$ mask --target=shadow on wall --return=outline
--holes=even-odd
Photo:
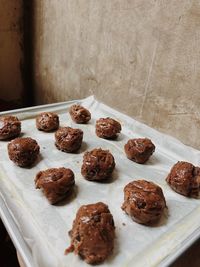
[[[28,38],[31,33],[31,17],[29,13],[30,7],[31,4],[27,3],[29,1],[17,0],[1,0],[0,5],[0,16],[1,20],[0,27],[0,111],[21,107],[32,105],[33,103],[31,72],[31,61],[32,55],[30,47],[30,38]]]

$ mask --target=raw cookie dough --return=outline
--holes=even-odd
[[[102,263],[112,252],[114,247],[115,229],[113,217],[108,208],[108,206],[101,202],[94,204],[84,205],[80,207],[76,215],[73,225],[72,230],[69,232],[71,237],[71,245],[66,251],[67,253],[73,251],[77,254],[89,264],[95,264]]]
[[[19,136],[21,132],[21,123],[17,117],[13,116],[2,116],[4,117],[0,117],[0,140],[3,140],[12,139]]]
[[[62,127],[58,129],[55,134],[55,140],[56,140],[55,144],[58,149],[65,152],[75,152],[80,149],[82,143],[83,135],[83,131],[79,129],[74,129],[70,127]]]
[[[108,139],[116,139],[118,135],[121,131],[121,124],[117,121],[111,118],[100,118],[100,119],[96,121],[96,135],[101,138]]]
[[[125,187],[124,190],[124,202],[121,208],[136,222],[142,224],[149,225],[158,221],[161,217],[166,207],[166,202],[163,193],[162,189],[157,185],[152,182],[150,182],[143,180],[139,180],[128,183]]]
[[[138,163],[142,164],[146,162],[153,153],[155,150],[155,146],[150,139],[146,138],[139,138],[135,139],[131,139],[125,144],[124,149],[128,159],[129,159]]]
[[[172,168],[169,174],[166,179],[167,182],[172,189],[176,192],[185,196],[189,197],[198,198],[200,195],[200,168],[195,166],[189,162],[179,161]]]
[[[80,105],[74,104],[76,105],[72,105],[69,110],[70,115],[73,121],[80,124],[84,124],[88,122],[91,118],[91,113],[87,109]]]
[[[29,137],[24,137],[26,138],[16,138],[9,143],[8,146],[8,153],[10,160],[11,160],[17,165],[21,167],[28,167],[32,165],[36,160],[39,154],[40,148],[37,142],[33,139]]]
[[[37,129],[43,131],[47,132],[57,130],[59,126],[59,119],[58,115],[52,112],[43,112],[39,114],[38,114],[36,118],[36,125]]]
[[[35,182],[36,188],[42,189],[43,192],[51,204],[54,204],[60,201],[69,196],[73,189],[75,184],[74,175],[74,174],[71,169],[70,169],[62,167],[60,168],[52,168],[42,171],[41,171],[36,175]]]
[[[82,175],[88,180],[93,181],[104,181],[110,178],[113,171],[115,167],[115,162],[114,158],[111,153],[107,150],[104,150],[100,148],[98,149],[94,149],[91,151],[85,153],[83,158],[83,162],[81,170]]]

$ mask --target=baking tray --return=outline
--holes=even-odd
[[[108,204],[116,224],[116,235],[115,250],[112,257],[101,266],[158,266],[168,266],[200,236],[200,199],[189,199],[174,192],[166,184],[165,179],[172,165],[179,160],[185,160],[199,166],[200,158],[200,152],[190,147],[184,145],[176,139],[161,133],[99,102],[92,96],[85,99],[10,111],[0,113],[0,115],[11,114],[18,116],[22,122],[22,130],[23,136],[31,136],[37,140],[41,148],[41,156],[36,165],[30,169],[23,169],[16,166],[8,159],[7,150],[7,142],[0,142],[0,215],[15,245],[27,267],[36,266],[47,267],[66,266],[89,266],[72,253],[64,257],[64,250],[69,244],[70,240],[67,233],[70,229],[77,210],[82,204],[91,203],[102,201]],[[143,178],[154,182],[162,187],[168,205],[168,209],[159,224],[153,227],[147,227],[134,223],[120,208],[123,201],[123,187],[130,181]],[[70,202],[55,206],[51,206],[39,190],[35,190],[33,180],[37,171],[56,166],[70,167],[75,173],[77,187],[76,194]],[[43,111],[53,111],[58,113],[61,121],[61,126],[70,126],[83,129],[84,133],[84,143],[79,153],[70,154],[59,151],[55,148],[53,133],[45,133],[37,131],[35,127],[35,115]],[[100,147],[109,149],[115,157],[116,165],[112,181],[108,184],[99,184],[86,181],[81,177],[80,170],[83,153],[95,147]],[[128,160],[124,155],[123,148],[128,139],[135,137],[148,137],[156,144],[156,151],[146,165],[139,165]],[[122,132],[116,141],[109,141],[98,138],[95,134],[95,119],[110,116],[120,121],[122,125]],[[90,109],[92,116],[91,122],[87,125],[77,125],[71,121],[67,110],[73,103],[79,103]]]

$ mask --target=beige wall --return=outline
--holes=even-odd
[[[97,98],[114,107],[157,129],[177,137],[187,144],[200,148],[200,96],[200,1],[192,0],[86,0],[46,0],[42,1],[36,0],[35,13],[35,51],[34,74],[37,103],[47,103],[85,97],[91,94],[95,94]]]
[[[22,41],[23,32],[22,31],[22,17],[23,15],[22,0],[1,0],[0,3],[0,99],[8,101],[16,101],[20,103],[23,86],[21,69],[21,65],[23,60]]]

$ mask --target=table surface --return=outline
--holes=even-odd
[[[171,267],[196,267],[200,266],[200,252],[199,254],[200,248],[200,239],[199,239],[187,250],[172,264],[171,263]]]

